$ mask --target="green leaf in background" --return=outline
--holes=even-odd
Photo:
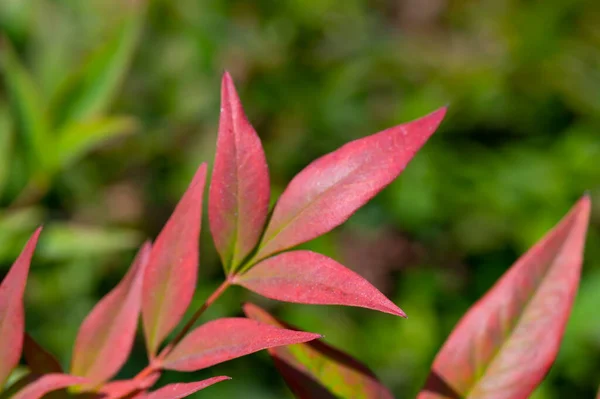
[[[54,260],[66,260],[91,256],[105,256],[109,253],[133,248],[139,244],[141,240],[139,234],[135,231],[129,229],[119,228],[100,228],[84,226],[66,223],[55,223],[45,228],[43,237],[40,239],[39,252],[44,258]]]
[[[0,195],[4,186],[5,182],[9,175],[8,173],[10,166],[10,157],[12,148],[13,134],[13,127],[9,112],[6,106],[0,103]]]
[[[40,93],[28,71],[22,65],[11,45],[7,40],[3,40],[1,48],[1,64],[6,86],[11,96],[13,107],[21,125],[22,133],[29,148],[29,159],[37,170],[43,170],[45,166],[50,164],[53,153],[51,146],[48,117],[46,113],[45,105]]]
[[[91,53],[87,59],[75,73],[67,77],[51,103],[51,108],[59,125],[65,122],[76,121],[100,115],[104,112],[115,94],[127,71],[142,30],[144,13],[141,7],[131,10],[109,40],[96,51]]]
[[[57,155],[57,162],[61,162],[59,166],[64,167],[81,157],[101,143],[109,139],[134,132],[137,126],[136,122],[133,118],[127,117],[113,117],[109,118],[102,118],[68,124],[65,128],[58,132]]]
[[[0,244],[0,262],[11,262],[18,254],[20,249],[18,244],[23,242],[31,233],[36,227],[40,225],[45,213],[39,207],[29,207],[12,210],[0,211]]]

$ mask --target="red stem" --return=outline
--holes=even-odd
[[[172,341],[162,350],[158,356],[151,360],[150,364],[138,373],[133,379],[140,382],[151,374],[161,369],[161,363],[173,349],[188,333],[202,314],[220,297],[231,284],[231,280],[228,278],[212,293],[204,303],[194,314]]]

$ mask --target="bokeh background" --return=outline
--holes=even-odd
[[[292,324],[326,335],[328,340],[368,364],[399,398],[413,398],[426,377],[431,360],[459,318],[523,252],[553,226],[585,190],[600,204],[600,3],[595,0],[371,0],[279,0],[237,1],[215,0],[1,0],[0,5],[1,56],[0,117],[0,275],[4,274],[35,225],[46,225],[27,287],[27,330],[67,365],[78,326],[95,302],[120,280],[142,239],[157,235],[200,162],[213,160],[218,119],[220,78],[225,68],[233,74],[248,115],[265,143],[275,197],[308,162],[348,141],[425,114],[447,103],[451,106],[444,124],[398,179],[343,226],[306,246],[334,257],[365,276],[403,308],[411,318],[406,321],[366,310],[282,304],[264,301],[236,288],[227,293],[202,319],[239,314],[242,300],[256,300]],[[533,397],[543,399],[594,397],[600,379],[600,211],[594,206],[581,287],[557,363]],[[195,396],[256,399],[292,397],[264,352],[197,373],[163,376],[160,383],[225,374],[235,377]],[[224,277],[205,221],[203,229],[200,278],[195,308]],[[146,364],[141,335],[121,377],[132,376]]]

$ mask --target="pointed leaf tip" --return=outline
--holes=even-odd
[[[321,398],[325,399],[342,398],[393,399],[393,395],[376,377],[365,365],[340,350],[329,345],[320,340],[299,344],[292,347],[284,346],[268,349],[269,353],[273,359],[277,368],[296,397],[300,399],[308,399]],[[249,318],[278,327],[296,330],[296,328],[275,318],[264,310],[257,306],[247,302],[243,307],[244,312]]]
[[[259,247],[258,252],[252,259],[254,263],[271,255],[310,240],[328,232],[347,220],[350,216],[396,178],[439,126],[446,112],[446,108],[442,108],[421,118],[348,143],[336,150],[314,161],[293,178],[277,202]]]
[[[268,167],[260,139],[246,116],[230,75],[225,72],[222,82],[221,97],[221,110],[215,159],[210,187],[208,212],[210,229],[216,246],[226,271],[233,270],[254,249],[261,235],[267,218],[270,196],[270,187]]]
[[[145,242],[133,261],[130,269],[119,284],[96,305],[81,325],[75,344],[72,361],[71,374],[88,378],[88,388],[92,388],[114,376],[126,361],[132,348],[140,312],[144,272],[149,259],[151,248],[150,242]]]
[[[0,387],[2,386],[10,374],[12,369],[18,364],[22,351],[24,332],[24,309],[23,298],[31,261],[42,229],[40,226],[32,235],[0,285],[0,337],[3,337],[0,341]]]
[[[170,384],[162,388],[143,396],[143,399],[178,399],[183,398],[217,383],[227,380],[231,380],[231,378],[226,376],[218,376],[197,382],[187,383],[180,383]]]
[[[433,399],[463,397],[505,399],[528,397],[542,380],[556,357],[579,283],[583,252],[591,204],[589,197],[583,196],[555,228],[550,231],[511,267],[485,296],[476,303],[460,321],[436,357],[429,377],[418,399]]]
[[[282,253],[264,260],[244,274],[235,277],[234,282],[252,291],[269,298],[277,300],[296,303],[330,305],[341,305],[367,308],[403,317],[407,317],[405,313],[376,288],[361,276],[328,257],[317,253],[305,250],[299,250]]]
[[[192,299],[195,290],[199,258],[199,244],[202,210],[202,201],[206,176],[206,164],[202,163],[198,169],[190,185],[157,238],[151,251],[143,282],[142,305],[143,324],[147,347],[151,358],[155,355],[157,349],[163,340],[173,329],[182,318]]]
[[[278,328],[245,318],[224,318],[209,322],[197,328],[185,337],[164,360],[163,367],[168,370],[185,371],[195,371],[268,348],[305,342],[320,338],[320,335],[311,333],[295,331]]]

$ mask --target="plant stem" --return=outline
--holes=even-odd
[[[194,314],[172,341],[161,351],[156,360],[163,360],[172,350],[187,334],[194,325],[198,319],[225,291],[231,284],[230,278],[227,278],[208,298],[204,303]]]
[[[141,382],[147,377],[153,373],[159,371],[161,368],[161,363],[172,350],[187,334],[201,315],[222,295],[231,284],[231,279],[227,278],[208,298],[200,308],[196,311],[192,317],[183,328],[176,336],[160,353],[157,357],[151,360],[150,364],[138,373],[133,379]]]

